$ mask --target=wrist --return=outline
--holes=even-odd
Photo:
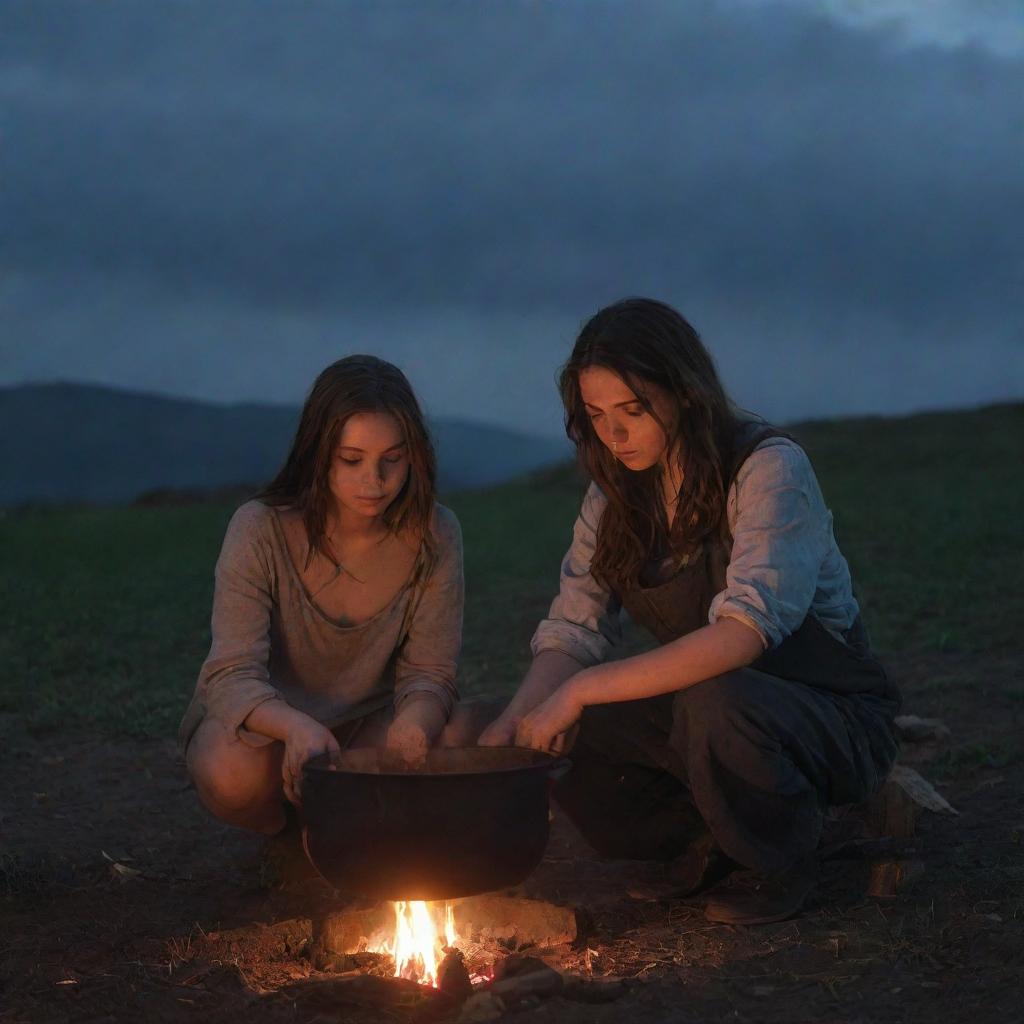
[[[563,698],[566,703],[580,708],[602,702],[598,699],[600,694],[600,678],[606,665],[598,665],[583,670],[566,681],[563,685]]]
[[[395,711],[392,724],[404,728],[418,728],[433,740],[443,730],[448,717],[445,705],[435,696],[428,693],[411,694]]]

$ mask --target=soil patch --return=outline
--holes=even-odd
[[[608,1003],[584,1003],[560,994],[525,1001],[503,1019],[654,1022],[724,1019],[768,1021],[1003,1021],[1017,1016],[1024,957],[1024,765],[1019,738],[1024,706],[1021,670],[1010,656],[947,655],[892,663],[914,714],[943,718],[952,729],[952,746],[925,765],[917,764],[961,813],[957,818],[923,814],[917,844],[926,871],[892,901],[865,898],[867,864],[830,860],[813,907],[797,920],[758,928],[717,927],[704,920],[699,903],[667,900],[661,865],[599,860],[564,823],[558,823],[545,862],[521,892],[584,908],[587,930],[582,942],[544,955],[556,968],[587,979],[624,979],[625,987]],[[360,1005],[310,948],[311,922],[341,902],[319,881],[283,890],[261,876],[261,840],[217,824],[200,808],[174,756],[173,744],[57,735],[35,740],[26,737],[5,753],[5,786],[0,812],[0,1022],[231,1020],[249,1012],[266,1021],[362,1021],[423,1019],[417,1000],[386,1006]]]

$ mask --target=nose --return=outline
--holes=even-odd
[[[624,443],[628,438],[628,431],[624,423],[620,420],[612,420],[609,425],[609,432],[611,440],[617,443]]]

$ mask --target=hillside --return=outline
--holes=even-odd
[[[173,728],[209,643],[208,628],[213,566],[233,504],[222,502],[175,507],[31,510],[6,517],[0,534],[0,614],[8,627],[0,636],[0,657],[7,668],[0,686],[0,727],[3,709],[25,711],[34,729],[72,721],[120,732],[167,734]],[[892,419],[874,418],[804,424],[792,428],[811,454],[875,642],[885,654],[953,655],[1004,649],[1018,643],[1024,600],[1019,584],[1024,482],[1013,470],[1024,436],[1024,404]],[[467,692],[508,690],[526,667],[529,637],[556,590],[560,560],[568,544],[584,483],[574,468],[565,465],[491,488],[446,495],[462,524],[466,556],[467,598],[461,680]]]
[[[208,490],[260,484],[273,474],[285,455],[298,419],[298,408],[256,404],[220,405],[77,384],[49,384],[0,388],[0,505],[122,502],[155,490]],[[438,450],[440,484],[444,490],[487,486],[566,457],[568,445],[555,439],[533,437],[477,423],[439,419],[430,425]]]

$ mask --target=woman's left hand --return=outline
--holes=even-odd
[[[576,695],[576,688],[572,685],[579,676],[574,676],[563,684],[547,699],[522,718],[517,728],[515,745],[550,752],[559,752],[559,739],[578,722],[584,708]]]

